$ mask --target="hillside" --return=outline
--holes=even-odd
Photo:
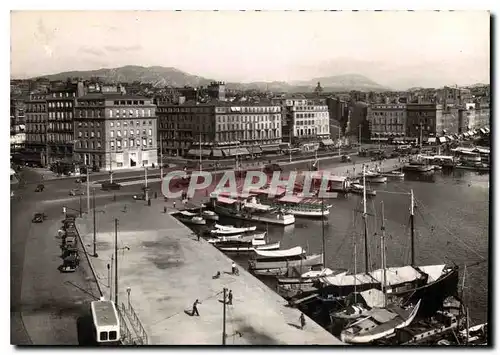
[[[126,66],[117,68],[92,70],[88,71],[77,71],[65,72],[42,76],[50,80],[65,80],[69,77],[77,77],[87,80],[98,77],[105,81],[110,83],[125,82],[134,82],[151,83],[157,86],[162,87],[167,85],[175,87],[193,86],[194,87],[207,85],[214,80],[186,73],[175,68],[155,66],[151,67],[133,66]],[[315,78],[307,81],[297,81],[290,83],[276,81],[272,82],[227,83],[228,89],[245,90],[253,90],[283,92],[295,92],[312,91],[316,87],[318,80],[325,91],[348,91],[352,90],[367,91],[383,91],[388,89],[378,84],[364,76],[355,74],[348,74],[342,75]]]

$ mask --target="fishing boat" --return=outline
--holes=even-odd
[[[263,251],[255,250],[255,256],[249,260],[249,270],[257,272],[260,271],[265,271],[269,275],[282,275],[286,273],[290,267],[309,267],[323,264],[323,258],[322,254],[311,255],[307,255],[304,249],[300,246],[286,250],[272,251]]]
[[[434,165],[430,165],[422,162],[418,162],[414,161],[415,162],[410,162],[410,163],[403,166],[403,171],[410,172],[425,173],[434,171]]]
[[[362,292],[353,293],[346,297],[346,307],[340,310],[329,313],[333,323],[337,319],[353,320],[368,315],[371,309],[380,308],[384,307],[384,293],[378,289],[370,289]]]
[[[422,300],[421,314],[431,315],[442,306],[443,300],[456,292],[458,283],[458,266],[449,267],[444,264],[421,266],[417,266],[415,262],[414,239],[414,205],[413,190],[411,190],[410,220],[411,244],[411,265],[378,269],[370,272],[368,266],[367,233],[365,221],[365,272],[350,274],[346,272],[333,276],[320,277],[315,285],[318,287],[320,295],[325,298],[329,296],[346,296],[353,292],[368,290],[374,288],[381,288],[383,279],[385,279],[386,293],[402,299],[405,304]],[[363,207],[366,214],[366,199]]]
[[[217,221],[219,220],[219,216],[214,212],[209,210],[203,210],[201,213],[201,217],[202,217],[206,220]]]
[[[393,304],[388,305],[386,308],[380,308],[371,310],[370,315],[355,322],[341,332],[340,337],[342,342],[351,343],[366,344],[393,334],[396,330],[408,326],[413,321],[417,314],[420,306],[420,300],[414,305],[408,306],[404,308]]]
[[[354,194],[361,195],[363,195],[364,192],[363,185],[356,183],[351,183],[350,186],[350,192]],[[366,196],[368,197],[372,197],[376,196],[376,190],[369,189],[365,189],[366,191]]]
[[[265,205],[249,202],[241,201],[229,198],[217,196],[219,197],[212,198],[213,207],[215,212],[220,215],[242,220],[273,224],[284,226],[290,225],[295,223],[295,218],[293,215],[285,213],[280,209]]]
[[[306,198],[299,196],[295,195],[289,196],[285,195],[285,196],[279,199],[278,202],[284,212],[293,215],[297,217],[307,217],[311,218],[324,217],[328,216],[330,213],[329,209],[333,206],[331,205],[326,205],[322,204],[322,200],[314,198]]]
[[[182,222],[182,223],[196,225],[206,225],[206,220],[202,217],[195,213],[194,213],[187,211],[179,211],[175,216],[178,220]]]
[[[404,179],[405,175],[404,172],[398,170],[394,170],[396,171],[393,171],[381,174],[384,176],[391,179]]]
[[[256,230],[256,226],[244,227],[224,226],[217,224],[215,224],[215,229],[209,232],[212,234],[218,236],[227,236],[245,233],[254,231]]]
[[[336,272],[328,268],[322,268],[318,270],[310,270],[302,274],[298,277],[282,277],[277,279],[278,283],[283,285],[288,284],[301,284],[299,283],[305,284],[307,283],[312,284],[314,280],[315,280],[321,277],[332,275]]]
[[[279,241],[275,243],[266,244],[266,241],[262,240],[255,239],[248,243],[240,243],[236,242],[232,243],[228,243],[214,244],[215,247],[221,251],[225,252],[242,253],[247,253],[252,252],[256,250],[269,251],[279,250],[280,246],[280,242]]]
[[[370,171],[365,174],[366,181],[372,183],[383,183],[387,182],[387,177],[377,172],[374,172]]]

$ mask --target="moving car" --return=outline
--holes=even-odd
[[[35,214],[32,220],[32,223],[43,223],[44,218],[45,220],[45,215],[42,213],[35,213]]]

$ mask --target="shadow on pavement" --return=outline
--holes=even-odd
[[[93,325],[92,316],[88,313],[77,318],[77,328],[78,344],[81,346],[88,346],[92,347],[97,346],[96,342],[93,335]]]

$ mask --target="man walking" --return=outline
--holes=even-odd
[[[301,326],[300,329],[302,330],[306,324],[306,322],[305,317],[303,313],[301,313],[301,315],[299,319],[300,321]]]
[[[230,290],[228,295],[228,299],[227,303],[228,305],[232,305],[233,296],[232,291],[233,290]]]
[[[193,305],[192,314],[190,315],[195,316],[193,315],[199,316],[199,313],[197,307],[198,304],[201,304],[197,298]]]

